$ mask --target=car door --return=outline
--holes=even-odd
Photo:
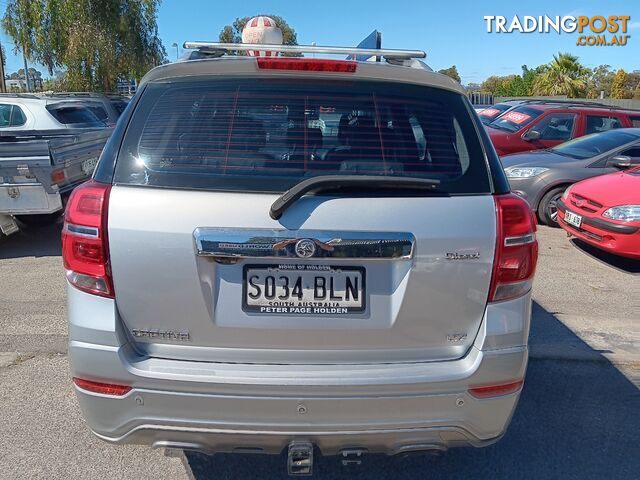
[[[537,138],[529,141],[535,145],[535,149],[551,148],[559,144],[574,138],[576,130],[577,118],[577,114],[570,112],[552,112],[536,120],[536,121],[523,135],[523,139],[530,132],[537,132]]]
[[[19,106],[11,104],[0,104],[0,129],[5,130],[23,130],[27,122],[27,118],[24,112]]]
[[[632,166],[636,166],[640,165],[640,143],[635,145],[620,152],[617,156],[629,157]]]
[[[630,160],[631,166],[636,166],[640,165],[640,142],[630,146],[628,145],[621,149],[615,150],[611,152],[607,155],[598,159],[597,161],[589,165],[589,169],[597,169],[599,172],[594,174],[596,175],[611,173],[622,170],[620,169],[622,168],[613,166],[610,162],[616,157],[628,157]],[[594,176],[593,174],[588,176]]]
[[[584,122],[584,130],[583,135],[601,132],[617,128],[623,128],[622,119],[614,115],[586,114]]]

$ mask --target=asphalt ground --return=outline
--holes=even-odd
[[[384,479],[389,478],[442,478],[631,479],[640,478],[640,388],[640,264],[612,257],[568,240],[563,231],[541,227],[539,234],[541,255],[535,285],[529,368],[522,397],[506,436],[498,443],[484,449],[453,449],[441,457],[388,458],[371,454],[360,467],[345,470],[334,457],[317,458],[314,478]],[[286,478],[284,456],[172,454],[142,446],[111,446],[95,438],[84,425],[70,381],[67,361],[66,298],[59,239],[60,224],[44,228],[26,230],[0,240],[0,479],[87,479],[100,478],[177,479],[181,478],[212,479]]]

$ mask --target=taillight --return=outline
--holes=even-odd
[[[285,58],[263,57],[258,57],[257,62],[258,68],[263,69],[289,70],[302,71],[325,72],[354,73],[357,67],[357,62],[346,60],[307,59],[301,58]]]
[[[474,397],[482,399],[511,394],[517,392],[522,388],[524,381],[522,380],[518,380],[513,382],[501,384],[488,385],[472,387],[468,391]]]
[[[81,389],[91,392],[105,395],[118,396],[123,396],[130,391],[131,391],[132,387],[127,385],[111,384],[96,382],[75,377],[73,379],[74,384]]]
[[[76,188],[71,195],[66,207],[62,237],[62,249],[64,265],[68,281],[77,288],[88,293],[113,298],[114,294],[109,265],[109,257],[107,235],[107,214],[108,202],[111,185],[89,181]]]
[[[489,295],[489,301],[502,301],[522,296],[531,289],[538,255],[538,244],[536,238],[536,226],[533,214],[527,202],[514,194],[495,195],[497,222],[497,241],[491,285]]]
[[[64,183],[66,176],[64,170],[56,170],[51,173],[51,180],[52,184],[60,184]]]

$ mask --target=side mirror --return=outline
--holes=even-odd
[[[522,139],[526,141],[532,141],[539,140],[541,137],[541,133],[538,131],[531,129],[530,129],[521,136]]]
[[[606,166],[621,169],[626,169],[632,167],[631,157],[623,155],[618,155],[611,158],[606,162]]]

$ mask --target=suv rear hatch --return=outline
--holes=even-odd
[[[146,85],[124,136],[108,204],[108,233],[111,267],[118,311],[137,349],[150,356],[207,361],[273,363],[357,363],[455,360],[465,354],[476,336],[487,304],[496,244],[496,211],[486,159],[466,100],[460,93],[430,86],[360,78],[357,73],[269,75],[258,70],[253,77],[206,75],[159,80]],[[329,176],[367,176],[359,185],[327,184],[287,206],[279,219],[270,218],[270,208],[283,192],[309,178]],[[389,185],[388,179],[399,177],[398,185]]]

